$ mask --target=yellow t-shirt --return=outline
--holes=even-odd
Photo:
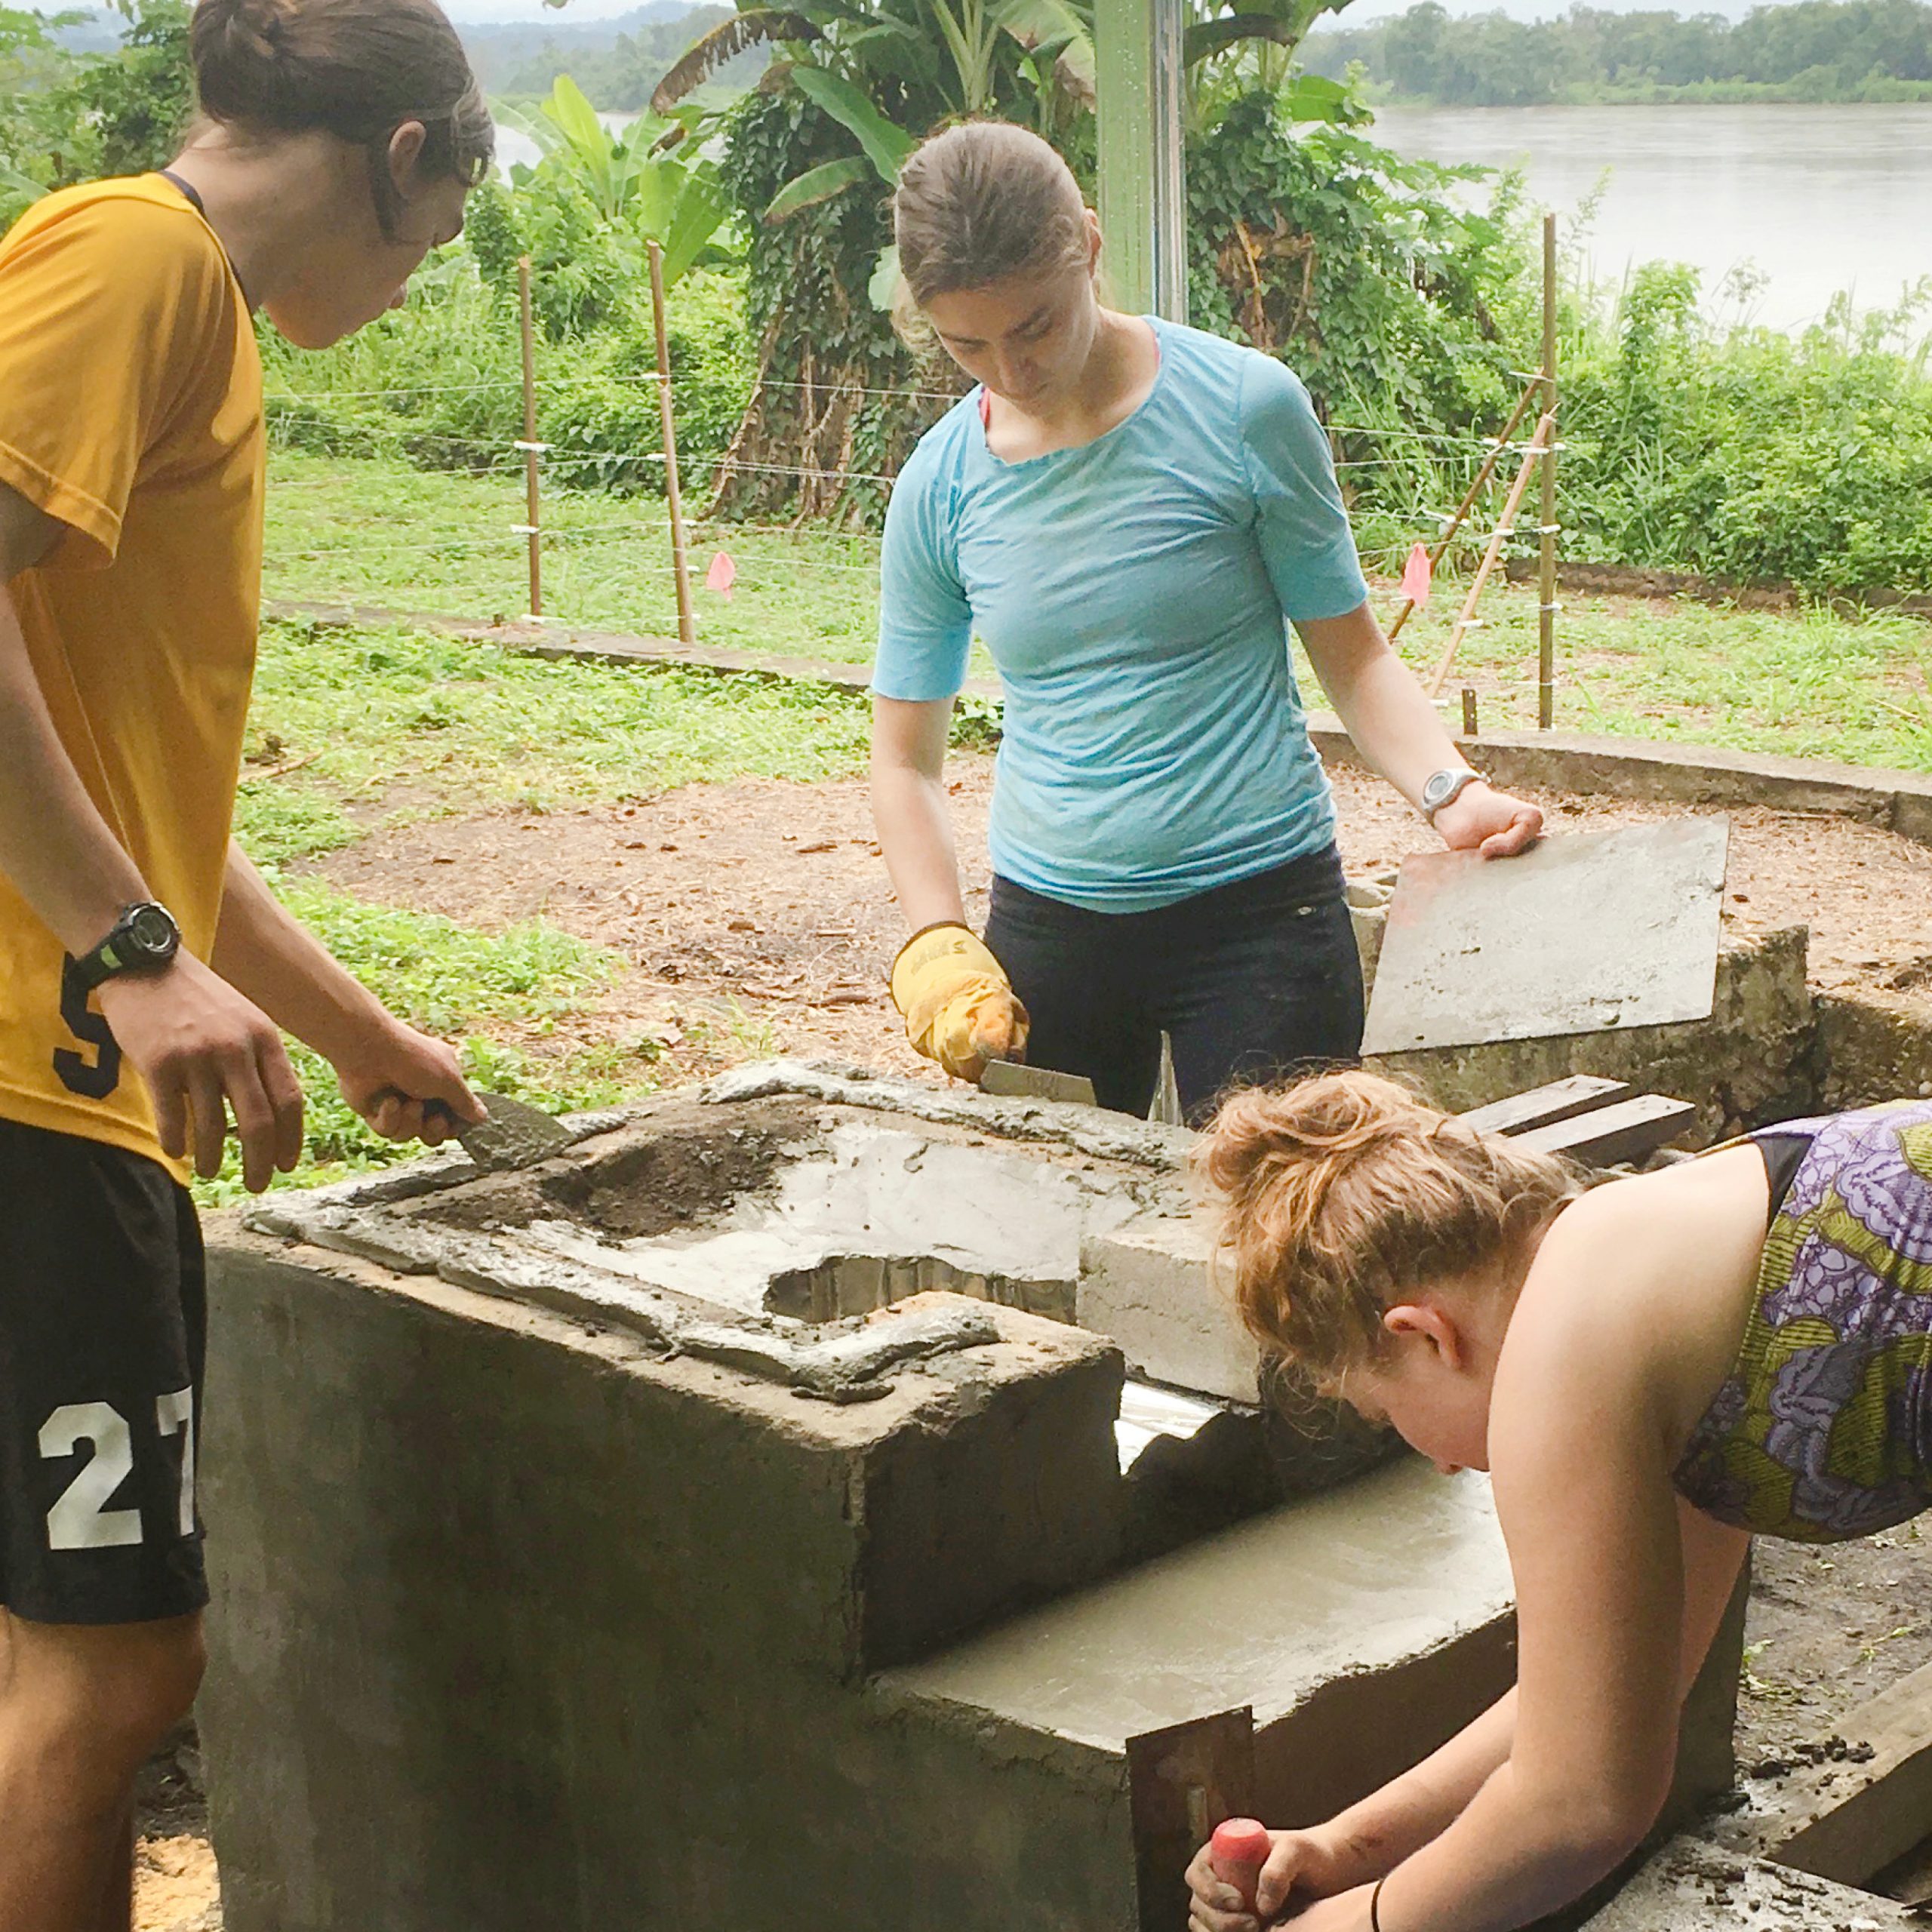
[[[49,557],[9,586],[55,728],[90,795],[196,955],[208,958],[217,925],[257,636],[264,458],[260,362],[247,304],[217,238],[195,208],[167,180],[153,175],[105,181],[48,196],[31,208],[0,243],[0,481],[69,528]],[[162,1161],[145,1082],[123,1060],[97,1008],[66,976],[64,949],[27,906],[0,863],[0,1117],[118,1146]]]

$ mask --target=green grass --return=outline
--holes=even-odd
[[[1559,616],[1558,718],[1561,728],[1925,770],[1932,768],[1932,628],[1919,619],[1845,615],[1821,606],[1793,615],[1574,597]],[[525,598],[520,495],[512,480],[420,472],[401,463],[278,452],[270,493],[268,592],[486,619],[521,612]],[[452,752],[508,762],[485,782],[582,796],[614,782],[635,749],[669,762],[640,789],[720,774],[726,764],[810,778],[857,767],[863,713],[814,697],[823,726],[808,752],[790,700],[748,689],[721,741],[705,740],[683,767],[648,729],[612,724],[640,673],[617,669],[602,696],[562,708],[574,720],[561,740],[536,731],[534,746],[484,728],[489,697],[448,682],[446,715],[432,703],[425,729],[453,731]],[[729,525],[704,528],[693,539],[694,574],[700,580],[715,548],[728,547],[738,568],[734,598],[695,591],[701,641],[772,655],[861,663],[871,656],[876,614],[876,540],[835,533],[747,531]],[[674,636],[675,614],[661,503],[555,491],[546,510],[546,609],[565,622]],[[1482,625],[1468,633],[1446,691],[1475,685],[1485,725],[1534,725],[1537,617],[1534,591],[1497,586],[1485,594]],[[1447,578],[1400,640],[1404,656],[1425,671],[1434,667],[1460,602],[1462,587]],[[475,674],[491,691],[512,674],[486,648]],[[531,688],[519,685],[506,709],[515,712]],[[1375,601],[1387,613],[1396,600],[1386,587]],[[385,769],[393,737],[371,767]]]
[[[1932,771],[1932,629],[1923,620],[1877,615],[1854,619],[1818,606],[1793,614],[1720,610],[1687,601],[1669,604],[1575,596],[1558,616],[1557,723],[1561,729]],[[1464,682],[1476,688],[1483,726],[1531,729],[1536,723],[1538,603],[1533,592],[1512,590],[1484,598],[1483,626],[1468,632],[1444,691],[1454,701]],[[1399,640],[1404,656],[1429,675],[1447,642],[1460,600],[1460,589],[1442,585],[1429,611],[1411,621]]]
[[[277,451],[273,458],[268,510],[266,593],[272,597],[361,602],[490,620],[528,611],[527,541],[514,530],[527,518],[521,471],[476,475],[417,470],[400,463]],[[755,530],[691,521],[688,534],[694,598],[703,641],[714,646],[863,663],[872,651],[878,543],[871,536]],[[545,614],[568,623],[675,638],[677,607],[668,514],[662,500],[550,490],[543,499]],[[737,575],[730,599],[703,587],[712,558],[720,547],[730,552]]]

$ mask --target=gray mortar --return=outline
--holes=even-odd
[[[1890,1900],[1834,1884],[1762,1860],[1734,1857],[1688,1836],[1672,1840],[1653,1856],[1608,1904],[1586,1921],[1584,1932],[1901,1932],[1925,1924],[1924,1915]]]

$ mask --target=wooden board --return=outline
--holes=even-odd
[[[1683,1133],[1696,1119],[1696,1109],[1690,1103],[1662,1095],[1641,1094],[1595,1111],[1512,1136],[1516,1145],[1564,1155],[1598,1168],[1641,1160]]]
[[[1578,1074],[1466,1111],[1458,1116],[1463,1124],[1481,1131],[1514,1136],[1531,1129],[1562,1121],[1607,1106],[1627,1096],[1632,1091],[1627,1082],[1600,1076]]]
[[[1847,1756],[1810,1768],[1805,1791],[1767,1835],[1767,1855],[1779,1864],[1849,1884],[1860,1884],[1932,1837],[1932,1664],[1913,1672],[1851,1714],[1838,1729],[1847,1747]]]

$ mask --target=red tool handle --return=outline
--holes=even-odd
[[[1214,1829],[1211,1843],[1211,1860],[1217,1876],[1240,1892],[1245,1909],[1255,1910],[1260,1870],[1272,1850],[1272,1840],[1266,1827],[1254,1819],[1229,1819]]]

